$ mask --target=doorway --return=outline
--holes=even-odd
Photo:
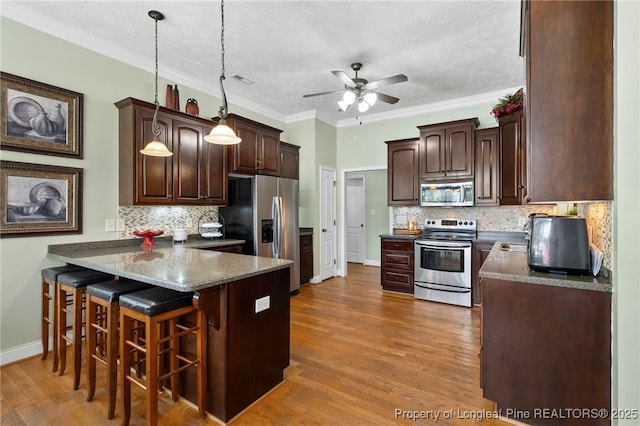
[[[345,198],[346,218],[346,237],[345,241],[347,262],[354,263],[364,264],[365,254],[365,189],[365,177],[361,175],[347,177]]]
[[[337,261],[336,260],[336,236],[336,169],[324,166],[320,166],[320,224],[321,228],[320,243],[320,258],[321,272],[320,279],[323,280],[336,276]]]

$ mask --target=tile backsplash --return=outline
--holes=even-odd
[[[199,222],[201,218],[205,219],[209,222],[217,220],[218,211],[217,207],[205,206],[119,206],[118,211],[118,219],[124,219],[125,223],[125,229],[118,234],[118,239],[137,238],[131,233],[135,230],[144,229],[163,229],[166,235],[172,235],[173,229],[180,228],[187,228],[187,234],[195,234],[199,233]],[[192,226],[186,226],[190,220]]]

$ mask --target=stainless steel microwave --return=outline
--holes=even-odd
[[[474,195],[473,190],[473,181],[466,182],[444,182],[422,183],[420,191],[420,202],[421,206],[473,206]]]

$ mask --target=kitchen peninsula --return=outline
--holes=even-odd
[[[196,240],[174,245],[170,241],[160,242],[150,249],[143,249],[137,239],[55,245],[48,246],[48,258],[182,292],[194,292],[193,304],[208,315],[208,342],[207,411],[223,422],[227,422],[282,381],[284,369],[289,365],[290,342],[289,271],[292,261],[223,252],[224,248],[242,242],[238,240]],[[195,402],[195,375],[185,374],[182,383],[181,395]]]
[[[611,305],[612,285],[607,277],[579,276],[536,272],[529,268],[526,246],[497,241],[480,270],[482,298],[481,318],[481,385],[484,397],[496,402],[499,409],[509,417],[533,425],[608,425],[611,405]],[[569,411],[578,408],[588,411]]]

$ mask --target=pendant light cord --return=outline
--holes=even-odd
[[[221,74],[219,80],[220,87],[223,105],[220,107],[219,114],[220,119],[226,119],[228,112],[228,108],[226,95],[224,90],[223,81],[225,78],[225,63],[224,30],[224,0],[221,0]]]
[[[157,123],[157,116],[159,108],[158,97],[158,18],[154,18],[155,24],[155,109],[152,122],[152,132],[157,140],[160,134],[160,129]]]

